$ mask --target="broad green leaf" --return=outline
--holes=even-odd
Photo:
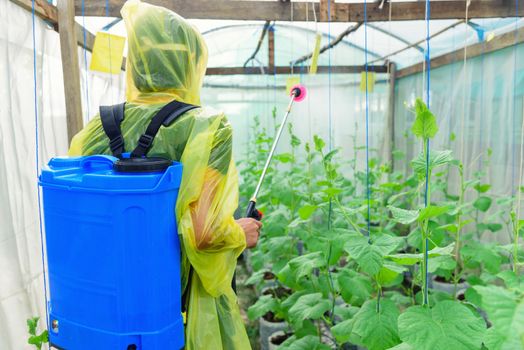
[[[278,301],[271,295],[263,295],[258,298],[257,302],[248,308],[247,314],[250,320],[254,320],[261,317],[270,311],[276,311],[278,305]]]
[[[337,279],[340,288],[340,292],[343,299],[348,303],[354,305],[362,305],[371,295],[373,289],[369,278],[363,275],[351,270],[345,270],[341,273],[340,273]]]
[[[384,255],[388,254],[395,250],[404,243],[404,238],[390,235],[386,234],[383,234],[379,236],[372,239],[372,244],[378,248],[381,252]]]
[[[324,161],[328,162],[329,160],[330,162],[333,157],[333,156],[337,154],[339,150],[338,149],[334,149],[336,150],[333,150],[327,153],[324,157]]]
[[[480,349],[485,331],[486,326],[483,319],[474,315],[467,307],[458,302],[452,301],[443,301],[438,303],[432,308],[425,306],[413,306],[407,309],[398,319],[398,326],[400,338],[415,349],[420,350],[448,349],[451,350],[465,350]]]
[[[361,337],[363,344],[370,350],[380,350],[387,349],[399,343],[400,343],[397,326],[397,320],[399,312],[395,304],[391,300],[382,299],[377,313],[377,300],[369,300],[364,304],[354,318],[354,322],[352,332]]]
[[[403,272],[408,270],[404,267],[391,262],[386,261],[380,270],[377,276],[377,280],[380,284],[380,285],[388,287],[394,282],[398,280],[402,276],[400,276]]]
[[[28,339],[28,344],[35,345],[35,346],[37,349],[41,349],[43,344],[47,343],[48,341],[48,331],[46,330],[39,335],[31,335]]]
[[[431,219],[439,216],[444,214],[448,212],[450,208],[447,206],[436,206],[430,205],[423,209],[422,209],[419,215],[418,220],[422,222],[423,221],[427,219]]]
[[[484,193],[488,191],[491,187],[491,185],[489,184],[477,184],[473,187],[480,193]]]
[[[438,269],[450,271],[455,269],[456,265],[456,262],[452,256],[448,255],[441,255],[443,256],[438,256],[430,258],[428,262],[428,271],[429,273],[433,273],[437,271]]]
[[[498,286],[476,286],[472,287],[481,295],[481,306],[486,312],[490,321],[493,326],[486,338],[486,344],[490,350],[495,350],[518,349],[524,347],[524,297],[521,293],[520,297],[515,293]]]
[[[314,142],[316,151],[320,152],[324,149],[325,145],[325,143],[322,138],[321,139],[318,135],[314,135]]]
[[[312,335],[308,335],[302,338],[298,339],[297,340],[294,336],[286,340],[282,345],[278,347],[278,350],[330,350],[329,346],[321,343],[318,336]]]
[[[498,223],[489,223],[488,222],[487,227],[491,232],[496,232],[500,231],[503,227],[502,224]]]
[[[289,314],[290,318],[296,325],[300,326],[304,320],[309,319],[320,319],[326,311],[330,309],[331,305],[330,300],[324,299],[321,293],[313,293],[311,294],[306,294],[298,298],[296,302],[289,310]]]
[[[405,294],[398,291],[390,290],[392,291],[385,291],[384,293],[384,297],[394,302],[395,304],[404,308],[408,306],[411,306],[413,301],[411,297],[405,295]]]
[[[496,249],[496,245],[487,243],[481,243],[474,241],[470,241],[465,244],[461,249],[461,254],[466,260],[470,260],[482,265],[490,272],[495,274],[500,271],[500,266],[502,263],[502,258]]]
[[[423,253],[417,254],[397,254],[385,255],[386,258],[395,262],[402,265],[413,265],[423,260]],[[451,243],[450,245],[443,247],[437,247],[429,251],[428,254],[429,258],[446,255],[451,255],[453,251],[455,244]]]
[[[312,253],[307,254],[294,258],[288,262],[291,271],[295,273],[295,279],[297,280],[304,276],[308,276],[312,273],[313,269],[318,268],[325,266],[326,262],[321,252],[317,251]]]
[[[448,164],[453,161],[452,152],[453,151],[447,150],[443,151],[431,151],[429,159],[429,170],[430,172],[438,167]],[[420,177],[424,177],[426,173],[426,164],[427,160],[425,155],[422,153],[420,153],[417,158],[412,161],[411,164],[416,174]]]
[[[524,276],[518,275],[514,272],[511,270],[506,270],[497,274],[497,277],[503,280],[507,288],[520,289],[524,290]]]
[[[486,212],[490,207],[492,203],[492,199],[490,197],[482,196],[481,195],[473,204],[473,206],[477,209],[483,212]]]
[[[307,204],[303,206],[298,210],[298,213],[301,219],[305,220],[309,219],[312,215],[318,208],[318,206],[309,204]]]
[[[412,133],[416,136],[425,139],[430,139],[434,137],[438,131],[438,126],[435,117],[426,105],[421,99],[417,99],[415,103],[415,108],[416,118],[412,127]]]
[[[30,319],[27,319],[28,333],[31,335],[36,335],[36,331],[39,319],[39,317],[34,317]]]
[[[378,273],[383,263],[383,254],[380,248],[374,245],[369,243],[368,238],[361,236],[354,236],[345,244],[344,249],[349,253],[350,257],[354,259],[362,270],[370,275],[374,275]]]
[[[308,293],[307,292],[306,290],[302,290],[300,291],[294,292],[291,296],[287,297],[281,304],[282,309],[285,310],[289,310],[297,301],[300,297]]]
[[[391,212],[393,216],[393,220],[396,222],[403,224],[408,225],[417,220],[419,214],[419,210],[408,210],[395,207],[391,206],[388,206],[388,208]]]
[[[293,162],[294,160],[294,158],[292,154],[290,153],[284,153],[276,155],[275,154],[274,158],[282,163],[286,163]]]
[[[40,338],[40,337],[33,335],[28,338],[28,344],[34,345],[36,348],[40,350],[42,347],[42,342]]]
[[[329,187],[322,190],[322,192],[323,192],[330,197],[333,197],[341,193],[342,191],[342,189],[333,187]]]
[[[337,324],[331,328],[332,333],[336,340],[341,344],[345,343],[345,342],[349,341],[352,332],[354,320],[352,319],[348,319]]]

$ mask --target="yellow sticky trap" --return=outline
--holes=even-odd
[[[286,81],[286,92],[289,96],[292,87],[300,83],[300,77],[294,76],[290,77],[288,77]]]
[[[314,49],[309,73],[312,74],[316,74],[317,72],[319,54],[320,54],[321,34],[317,32],[316,37],[315,45]]]
[[[362,71],[361,74],[360,90],[363,92],[373,92],[375,83],[375,72],[367,72],[367,87],[366,84],[366,71]]]
[[[123,54],[125,42],[125,37],[112,34],[105,32],[99,32],[96,34],[90,66],[90,70],[106,73],[116,74],[120,73],[123,58]]]

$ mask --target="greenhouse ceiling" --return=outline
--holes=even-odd
[[[395,62],[401,68],[423,61],[424,57],[425,21],[392,21],[370,23],[359,28],[344,38],[341,43],[332,50],[331,54],[325,53],[319,57],[319,65],[343,65],[365,65],[365,34],[367,30],[368,63],[382,64],[387,60]],[[210,50],[209,67],[241,67],[254,51],[265,25],[265,21],[201,20],[194,19],[190,20],[203,34]],[[448,53],[475,43],[490,41],[495,36],[521,28],[524,23],[523,19],[507,18],[495,18],[493,19],[474,19],[465,24],[465,20],[435,20],[430,22],[430,34],[435,35],[431,40],[431,49],[433,57]],[[322,45],[327,44],[348,28],[357,23],[319,23],[312,20],[308,22],[276,22],[273,26],[275,33],[275,66],[287,66],[300,57],[311,52],[315,44],[316,32],[322,36]],[[75,18],[79,24],[84,24],[88,31],[95,35],[98,31],[105,30],[115,35],[126,36],[124,24],[117,17],[79,17]],[[264,41],[255,61],[248,64],[268,66],[268,42]]]
[[[252,67],[251,73],[268,73],[268,42],[264,40],[254,59],[249,61],[267,24],[274,30],[274,66],[297,68],[309,65],[310,60],[297,64],[297,59],[312,53],[317,35],[321,37],[321,45],[326,46],[341,37],[339,44],[319,57],[319,66],[358,67],[365,64],[381,66],[389,62],[397,63],[397,68],[411,67],[424,61],[426,30],[426,2],[410,0],[384,0],[380,1],[348,0],[303,1],[259,0],[214,1],[204,0],[150,0],[154,4],[169,7],[190,20],[204,35],[210,50],[209,68]],[[512,2],[497,0],[471,1],[456,0],[430,0],[429,28],[432,59],[448,53],[455,53],[470,45],[477,44],[477,51],[484,52],[484,42],[498,49],[523,41],[524,34],[516,31],[522,27],[523,22],[519,17],[524,17],[524,6],[518,7]],[[125,37],[125,28],[119,17],[119,12],[124,0],[100,1],[75,0],[77,32],[87,29],[84,35],[77,33],[78,42],[90,51],[96,32],[105,31]],[[49,20],[56,27],[58,9],[52,4],[37,0],[37,15]],[[26,8],[30,8],[31,0],[10,0]],[[498,46],[498,39],[506,43]],[[510,36],[515,30],[515,41]]]

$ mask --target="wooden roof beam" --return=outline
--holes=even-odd
[[[300,67],[281,66],[277,66],[272,69],[265,67],[208,67],[205,75],[255,75],[270,74],[268,75],[277,74],[296,74],[300,73],[301,69]],[[328,73],[337,74],[359,74],[366,69],[364,65],[355,65],[351,66],[318,66],[317,71],[318,74],[324,74]],[[388,67],[385,65],[371,65],[366,68],[371,72],[382,73],[388,73]],[[307,67],[304,67],[304,72],[307,73]]]
[[[321,22],[359,22],[364,20],[364,2],[358,3],[338,3],[331,0],[324,0],[320,3],[280,1],[213,0],[147,0],[150,3],[172,9],[185,18],[196,19],[258,20],[293,21],[304,21],[313,19],[313,5]],[[389,21],[389,9],[391,5],[391,21],[420,20],[425,20],[425,2],[388,2],[380,9],[379,3],[368,1],[367,6],[367,22]],[[515,2],[502,0],[478,0],[471,2],[468,13],[468,18],[482,18],[515,17]],[[465,0],[432,0],[430,3],[431,19],[460,19],[465,17]],[[85,2],[85,16],[106,16],[105,0],[93,0]],[[113,17],[120,17],[120,10],[126,0],[109,0],[109,15]],[[81,0],[75,0],[77,16],[81,14]],[[517,13],[518,17],[524,17],[524,6],[520,6]],[[327,17],[326,9],[329,1],[331,19]]]
[[[434,69],[457,62],[463,62],[465,53],[467,59],[471,59],[483,55],[519,44],[524,42],[524,28],[520,28],[517,30],[498,35],[488,42],[483,42],[477,43],[467,46],[466,50],[463,48],[435,57],[431,58],[430,64],[432,69]],[[402,78],[414,74],[423,72],[424,68],[424,62],[420,62],[411,66],[401,69],[396,72],[396,78]]]

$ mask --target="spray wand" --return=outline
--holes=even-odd
[[[270,164],[283,131],[285,125],[291,110],[292,106],[294,102],[301,102],[306,96],[306,89],[303,85],[297,84],[291,88],[290,94],[291,98],[290,100],[285,114],[280,125],[274,140],[265,164],[252,197],[249,202],[246,213],[246,217],[253,218],[260,221],[264,215],[256,208],[257,197]]]

